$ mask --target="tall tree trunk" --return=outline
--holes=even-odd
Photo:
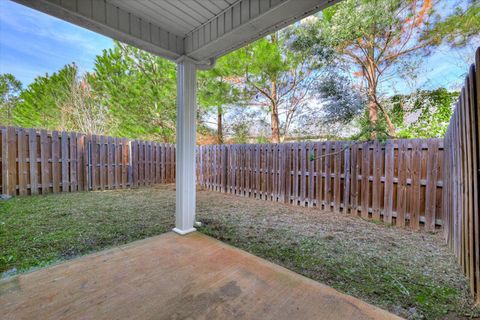
[[[7,105],[7,126],[12,126],[13,122],[13,115],[12,117],[13,110],[12,110],[13,108],[11,104],[11,102],[7,102],[6,107]]]
[[[369,117],[370,123],[372,128],[375,128],[371,133],[371,139],[376,139],[378,133],[376,129],[376,124],[377,126],[378,120],[378,114],[379,110],[381,110],[388,127],[388,134],[391,138],[396,136],[395,128],[387,112],[384,108],[380,106],[376,96],[376,91],[369,88],[368,97],[368,105]]]
[[[277,83],[276,78],[272,78],[271,87],[271,96],[272,100],[271,105],[271,142],[274,143],[279,143],[280,141],[280,129],[279,118],[277,100]]]
[[[277,75],[272,75],[271,80],[270,97],[271,95],[271,143],[280,143],[280,127],[278,110],[277,97]],[[276,33],[271,35],[271,42],[272,44],[276,43],[278,39]]]
[[[368,111],[370,126],[372,130],[370,136],[372,140],[376,139],[378,135],[377,129],[378,119],[378,108],[376,96],[377,92],[377,70],[375,64],[375,52],[373,46],[369,46],[367,50],[366,65],[364,68],[364,72],[367,80],[368,88],[367,94],[368,100]]]
[[[217,142],[218,144],[222,144],[224,143],[223,130],[223,111],[221,106],[218,106],[217,109]]]
[[[391,120],[385,109],[382,108],[379,103],[377,97],[377,93],[378,79],[377,68],[375,58],[374,46],[371,46],[368,50],[367,65],[364,69],[365,74],[367,79],[368,87],[368,109],[369,119],[372,130],[370,138],[372,139],[376,139],[378,135],[377,129],[378,119],[378,115],[380,109],[387,123],[389,136],[394,137],[395,135],[395,129]]]
[[[377,104],[371,94],[369,89],[368,98],[368,118],[370,121],[370,125],[372,129],[372,131],[370,134],[370,138],[374,141],[377,137],[377,132],[378,112],[378,108]]]
[[[396,136],[395,128],[386,110],[382,109],[383,111],[384,116],[388,126],[388,134],[391,138],[395,138]]]
[[[280,141],[280,129],[279,122],[278,107],[275,102],[272,106],[271,119],[271,142],[274,143],[279,143]]]

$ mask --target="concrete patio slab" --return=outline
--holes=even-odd
[[[183,236],[171,232],[162,235],[86,256],[33,272],[8,279],[0,282],[0,308],[3,319],[278,319],[401,319],[394,315],[274,264],[197,232]]]

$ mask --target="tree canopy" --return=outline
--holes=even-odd
[[[131,46],[116,42],[113,49],[104,50],[102,55],[96,58],[94,69],[88,80],[92,87],[92,91],[102,104],[106,106],[114,119],[108,133],[115,136],[170,142],[174,141],[175,121],[176,76],[174,63],[143,51]]]
[[[431,29],[434,10],[430,0],[417,1],[413,0],[344,0],[333,6],[324,10],[318,17],[305,24],[304,30],[294,42],[293,47],[300,51],[313,47],[313,52],[323,61],[329,61],[331,67],[348,74],[352,74],[358,78],[358,82],[364,90],[368,101],[367,106],[371,137],[376,137],[380,132],[394,138],[396,132],[388,111],[382,104],[379,89],[380,82],[399,69],[412,55],[428,54],[435,42],[426,35]],[[381,128],[379,119],[380,115],[387,126],[386,131]]]
[[[465,7],[459,6],[455,7],[455,12],[436,24],[429,32],[428,37],[432,38],[435,42],[439,44],[445,41],[452,46],[457,47],[465,46],[467,44],[473,39],[478,41],[480,38],[480,1],[476,0],[470,0],[470,4]]]
[[[460,93],[455,91],[451,92],[444,88],[432,90],[420,90],[408,95],[396,95],[390,98],[387,103],[391,105],[392,115],[393,121],[399,129],[398,136],[402,138],[430,138],[434,137],[439,138],[443,137],[447,128],[453,112],[453,106],[457,100]]]
[[[430,54],[437,46],[445,44],[460,48],[479,39],[479,2],[475,0],[453,8],[451,14],[442,16],[437,13],[439,0],[343,0],[318,14],[252,43],[219,59],[212,70],[198,72],[198,105],[197,128],[208,143],[245,142],[251,140],[276,142],[303,137],[317,137],[343,132],[343,136],[358,139],[401,137],[437,137],[442,135],[447,125],[457,93],[441,88],[426,89],[417,87],[402,95],[386,92],[384,84],[417,76],[422,57]],[[10,74],[0,75],[0,124],[45,128],[52,130],[68,130],[166,142],[175,142],[176,110],[176,68],[174,63],[117,41],[112,48],[104,51],[95,58],[93,70],[81,75],[73,62],[54,73],[39,76],[25,88]]]
[[[294,35],[294,28],[290,28],[280,32],[278,32],[257,41],[240,49],[226,57],[231,62],[230,73],[235,77],[236,83],[243,93],[243,104],[257,108],[269,118],[272,143],[279,142],[290,133],[292,127],[302,114],[309,101],[314,95],[316,82],[318,78],[318,66],[314,57],[306,51],[293,51],[288,45]],[[310,118],[316,115],[310,113]]]
[[[22,83],[11,74],[8,73],[0,75],[0,123],[3,123],[7,125],[13,125],[13,110],[17,104],[22,87]]]
[[[71,87],[72,82],[74,82],[77,76],[78,69],[75,64],[65,65],[61,70],[50,75],[39,76],[20,93],[18,105],[14,109],[13,113],[14,123],[19,126],[26,127],[38,127],[53,130],[61,130],[65,124],[63,115],[60,111],[60,106],[68,97]]]

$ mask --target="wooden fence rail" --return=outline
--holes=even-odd
[[[315,207],[336,212],[343,212],[418,230],[422,226],[427,230],[433,230],[442,224],[442,176],[443,142],[440,138],[426,140],[390,140],[385,143],[375,142],[359,144],[344,141],[254,145],[224,145],[200,146],[197,155],[197,183],[201,186],[212,190],[254,198],[311,207]]]
[[[480,148],[479,144],[480,138],[480,73],[479,69],[480,63],[480,47],[476,53],[475,65],[472,65],[457,103],[446,134],[444,140],[445,149],[444,166],[444,171],[449,173],[445,176],[443,195],[443,207],[444,233],[446,241],[457,257],[459,263],[469,279],[472,294],[476,295],[476,300],[480,304],[480,220],[479,202],[480,190],[480,180],[479,176],[480,162]]]
[[[174,182],[175,176],[175,146],[173,145],[108,137],[104,136],[78,134],[74,132],[64,132],[17,128],[13,127],[0,127],[1,168],[0,173],[1,188],[0,193],[11,195],[30,195],[63,192],[116,189]]]

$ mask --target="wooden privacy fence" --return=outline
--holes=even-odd
[[[475,65],[471,66],[459,99],[457,103],[444,140],[445,149],[444,166],[444,171],[449,173],[445,176],[443,196],[443,205],[444,235],[449,246],[453,251],[469,280],[472,294],[476,295],[476,300],[480,304],[480,220],[480,211],[479,207],[480,185],[479,173],[480,165],[480,148],[479,144],[480,122],[480,73],[479,69],[480,63],[480,47],[476,53]]]
[[[197,184],[212,190],[260,199],[319,208],[332,211],[348,213],[417,230],[423,226],[426,230],[433,230],[442,223],[442,183],[443,140],[394,140],[356,144],[344,141],[254,145],[235,145],[201,146],[197,149]],[[1,192],[10,195],[21,195],[114,189],[175,182],[175,146],[150,142],[74,133],[7,127],[0,127],[1,168]]]
[[[416,230],[423,226],[427,230],[434,230],[436,225],[442,225],[442,174],[443,142],[440,138],[426,140],[389,140],[385,143],[377,142],[358,144],[344,141],[254,145],[224,145],[200,146],[197,155],[197,183],[207,189],[243,196],[304,206],[316,207],[337,212],[343,212],[407,227]]]
[[[63,132],[7,127],[0,127],[1,170],[0,174],[1,188],[0,193],[11,195],[21,195],[113,189],[151,185],[161,183],[172,183],[175,178],[175,149],[173,145],[142,141],[132,141],[124,139],[93,135],[86,135],[73,132]]]

